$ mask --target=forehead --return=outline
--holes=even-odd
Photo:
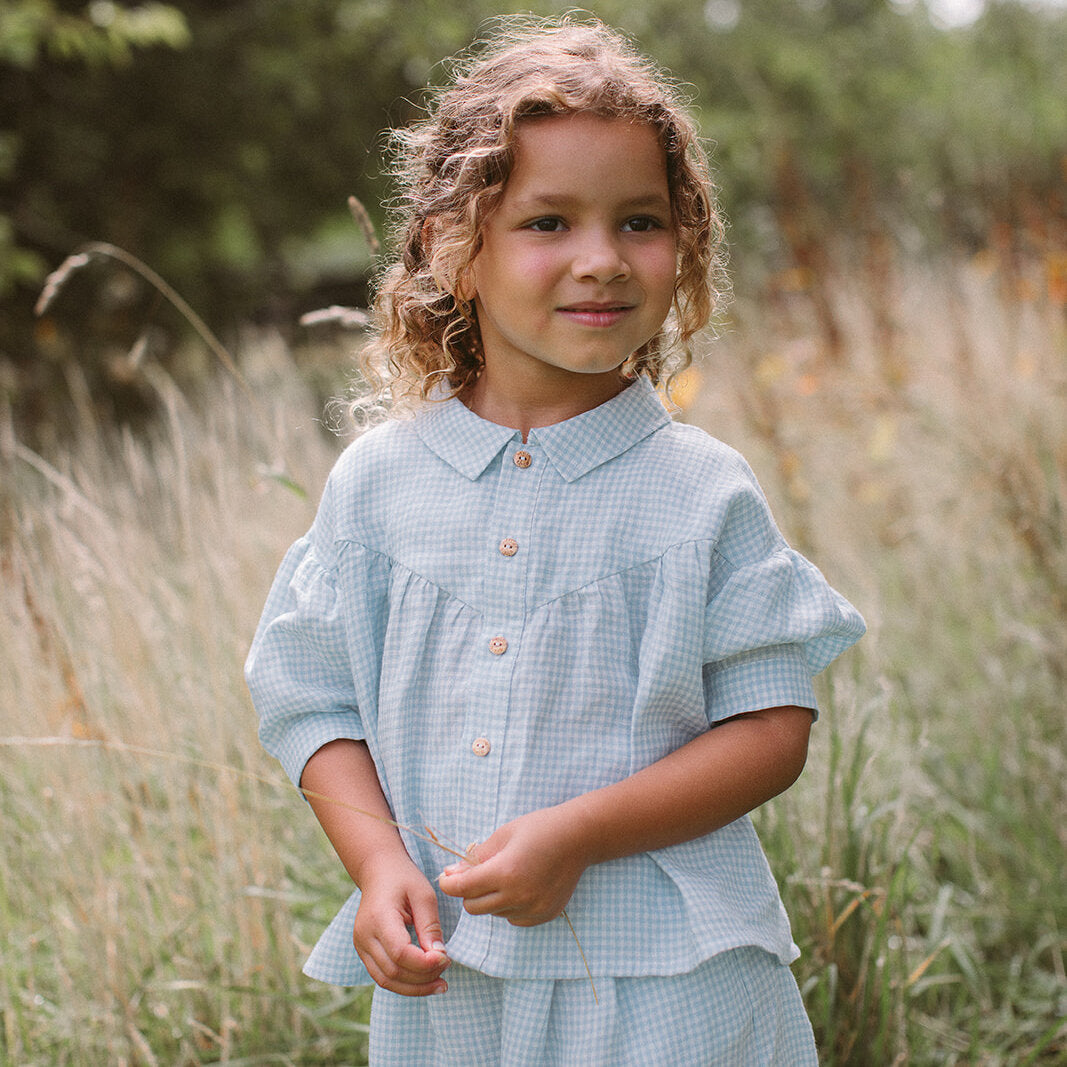
[[[666,155],[655,128],[647,123],[583,112],[523,119],[516,125],[515,160],[505,190],[506,197],[556,195],[580,191],[586,196],[607,195],[623,186],[632,194],[637,191],[646,196],[660,196],[669,200]]]

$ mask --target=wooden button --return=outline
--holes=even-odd
[[[521,450],[514,453],[513,460],[516,466],[523,469],[528,468],[532,462],[532,457],[530,453],[524,450]]]
[[[471,744],[471,750],[476,756],[483,757],[489,754],[491,747],[491,743],[487,738],[479,737]]]
[[[489,650],[495,655],[503,655],[506,651],[508,647],[508,642],[503,636],[497,636],[490,639],[489,644]]]
[[[500,542],[499,550],[502,555],[509,557],[514,556],[518,550],[518,543],[514,539],[506,538]]]

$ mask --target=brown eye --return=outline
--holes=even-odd
[[[661,224],[653,218],[648,216],[638,216],[627,220],[621,228],[626,232],[637,232],[644,233],[661,227]]]
[[[548,233],[561,231],[564,227],[562,220],[554,217],[545,217],[534,220],[528,224],[528,228],[537,232]]]

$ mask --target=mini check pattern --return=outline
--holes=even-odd
[[[760,949],[742,948],[717,955],[690,974],[656,978],[604,979],[597,983],[597,1004],[587,981],[496,980],[454,964],[446,973],[450,991],[444,995],[413,1000],[376,988],[371,1012],[370,1061],[377,1067],[643,1067],[817,1067],[813,1033],[791,971]]]
[[[247,680],[260,717],[260,739],[297,784],[305,763],[320,746],[337,738],[366,739],[395,818],[463,849],[516,816],[621,779],[686,743],[720,720],[748,711],[789,704],[815,708],[810,677],[863,634],[862,618],[779,534],[751,469],[737,453],[698,429],[671,421],[649,382],[642,377],[605,404],[568,421],[520,434],[477,417],[457,400],[429,403],[413,419],[389,421],[367,432],[345,451],[329,478],[314,525],[289,551],[276,577],[248,658]],[[727,948],[756,945],[786,964],[797,955],[778,891],[749,819],[744,818],[696,841],[591,867],[583,876],[567,909],[596,976],[683,975]],[[467,915],[457,900],[437,894],[450,957],[469,968],[503,978],[584,979],[586,971],[564,921],[519,929],[496,917]],[[304,969],[311,976],[342,985],[371,982],[351,944],[358,890],[322,935]],[[452,857],[408,833],[404,843],[432,883]]]

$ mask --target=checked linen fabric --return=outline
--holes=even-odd
[[[671,420],[647,378],[639,378],[601,407],[527,435],[481,419],[455,399],[426,403],[413,418],[385,421],[348,446],[330,475],[313,528],[291,548],[278,571],[245,668],[264,744],[297,784],[308,757],[336,738],[366,739],[395,818],[463,849],[514,817],[622,779],[734,714],[780,705],[816,706],[810,678],[864,633],[861,617],[778,532],[752,471],[737,453],[700,430]],[[776,885],[747,816],[699,840],[595,866],[585,872],[567,909],[594,976],[683,974],[725,949],[757,945],[787,964],[797,953]],[[564,920],[521,929],[498,917],[466,915],[458,900],[437,894],[449,955],[455,962],[496,977],[540,979],[586,978],[584,966]],[[371,982],[351,944],[356,890],[318,942],[305,968],[310,976],[345,986]],[[432,883],[451,857],[431,843],[404,834],[408,850]]]

